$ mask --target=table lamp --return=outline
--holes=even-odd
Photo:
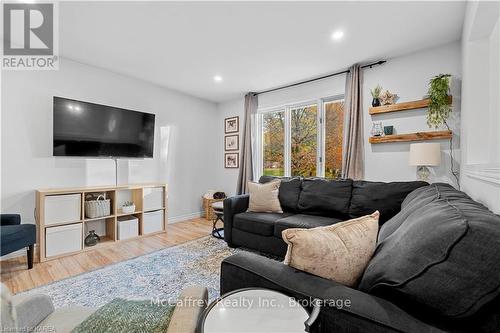
[[[441,154],[440,150],[441,146],[440,143],[416,143],[410,144],[409,161],[409,166],[417,166],[417,179],[419,180],[428,182],[429,178],[430,172],[428,167],[433,166],[439,166],[441,162]]]

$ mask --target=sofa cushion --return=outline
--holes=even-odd
[[[283,213],[278,196],[281,182],[280,180],[276,180],[271,182],[263,184],[260,183],[248,182],[249,199],[248,212],[256,212],[279,213]]]
[[[378,228],[379,211],[372,214],[327,226],[308,229],[294,228],[285,230],[282,235],[288,247],[284,263],[297,269],[325,278],[332,280],[347,286],[354,287],[363,273],[375,250]]]
[[[339,219],[327,217],[301,214],[298,214],[283,218],[279,220],[275,223],[274,236],[280,238],[282,237],[282,231],[291,228],[312,228],[322,226],[326,226],[334,224],[343,221]]]
[[[304,179],[302,183],[302,191],[299,198],[298,206],[300,213],[315,215],[334,217],[344,219],[349,216],[349,205],[351,197],[353,181],[351,179],[339,180],[313,179]]]
[[[293,215],[289,213],[269,213],[247,212],[243,212],[235,215],[233,219],[233,224],[234,228],[252,233],[261,235],[266,236],[272,236],[274,232],[274,226],[276,221],[285,217]]]
[[[261,176],[259,180],[260,183],[266,183],[272,181],[276,179],[281,179],[281,183],[279,191],[279,198],[281,206],[284,212],[288,212],[295,213],[298,211],[298,202],[301,190],[302,178],[298,177],[291,178],[287,177]]]
[[[365,272],[360,285],[361,290],[388,299],[401,306],[413,311],[421,311],[427,309],[434,314],[452,319],[469,317],[475,314],[483,306],[500,294],[500,216],[494,214],[480,204],[445,184],[433,184],[421,190],[404,203],[402,212],[409,215],[392,233],[385,234],[384,230],[387,226],[393,228],[392,221],[387,222],[380,231],[386,236],[379,240],[376,252]],[[411,206],[420,201],[421,205]]]
[[[418,188],[428,185],[428,183],[420,181],[404,182],[394,182],[386,183],[382,182],[360,181],[354,181],[349,211],[350,218],[354,218],[370,214],[377,209],[380,213],[380,218],[379,223],[381,225],[393,217],[400,211],[402,202],[408,194]]]

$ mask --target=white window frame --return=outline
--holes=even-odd
[[[258,109],[256,125],[257,125],[257,137],[256,144],[257,148],[256,161],[257,167],[256,181],[262,176],[263,172],[263,115],[267,113],[277,112],[281,111],[285,113],[284,156],[284,177],[291,177],[291,110],[299,107],[303,107],[313,105],[317,105],[317,141],[316,168],[317,172],[316,176],[321,177],[325,177],[325,124],[324,120],[325,116],[324,104],[333,101],[344,101],[344,94],[330,96],[298,102],[290,103],[277,106],[262,108]]]

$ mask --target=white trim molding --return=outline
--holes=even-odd
[[[464,166],[463,171],[464,175],[481,181],[496,185],[496,186],[500,186],[500,164],[469,164]]]
[[[168,224],[178,223],[179,222],[191,219],[203,217],[204,212],[198,212],[180,215],[172,217],[168,217]]]

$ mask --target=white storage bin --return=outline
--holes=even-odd
[[[155,187],[151,188],[144,188],[143,191],[143,211],[146,211],[159,209],[164,208],[163,187]]]
[[[68,222],[73,222],[81,220],[81,208],[82,210],[81,194],[71,194],[67,195],[53,195],[45,197],[45,204],[44,217],[45,225],[49,225],[54,224]]]
[[[63,254],[78,251],[82,249],[82,223],[68,225],[46,228],[46,257],[49,257]]]
[[[163,230],[163,224],[164,214],[163,210],[159,210],[159,211],[144,213],[143,222],[143,234],[146,234]]]
[[[122,217],[118,218],[118,239],[121,240],[136,237],[139,235],[139,226],[138,219],[132,216],[125,216],[127,217]]]

